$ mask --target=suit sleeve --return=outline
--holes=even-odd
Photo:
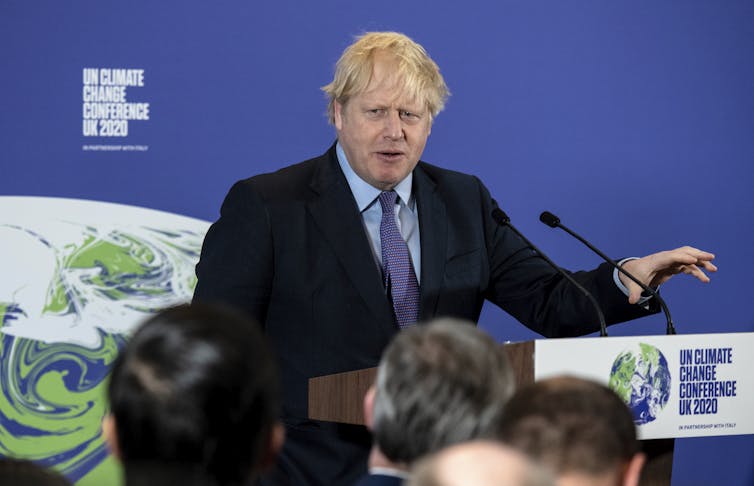
[[[599,329],[599,322],[595,308],[585,296],[535,252],[513,231],[496,223],[491,216],[492,211],[498,204],[491,198],[486,188],[479,182],[480,196],[482,201],[485,236],[490,272],[489,282],[484,297],[494,303],[531,329],[547,337],[558,337],[575,336],[591,333]],[[614,283],[611,266],[604,264],[593,270],[571,273],[572,277],[592,293],[600,305],[609,325],[658,312],[655,306],[648,311],[639,306],[629,304],[626,297]]]
[[[231,188],[222,205],[220,218],[210,227],[204,241],[199,262],[196,267],[197,284],[194,292],[193,301],[212,302],[221,302],[243,310],[260,323],[264,324],[273,276],[273,249],[269,218],[262,199],[249,181],[239,181]]]

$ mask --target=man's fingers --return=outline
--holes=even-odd
[[[692,247],[688,246],[684,246],[671,251],[671,253],[675,253],[677,255],[685,255],[682,257],[685,261],[686,259],[685,263],[689,263],[708,262],[714,259],[715,255],[712,253],[708,252]],[[689,258],[693,258],[697,260],[697,262],[691,262]]]
[[[683,263],[680,270],[685,273],[693,276],[703,282],[708,283],[710,279],[703,270],[711,272],[717,272],[717,267],[710,261],[715,258],[714,254],[691,247],[681,247],[673,252],[680,252],[677,256]],[[693,258],[696,261],[689,261]]]
[[[708,261],[714,259],[715,255],[712,253],[708,252],[689,246],[685,246],[677,249],[685,252],[694,256],[698,259]]]
[[[717,271],[717,267],[715,265],[708,261],[707,261],[702,260],[697,262],[697,265],[702,267],[707,271],[712,272],[716,272]]]
[[[675,268],[685,265],[698,265],[711,272],[717,271],[717,267],[710,261],[715,258],[714,254],[686,246],[671,250],[657,253],[646,257],[651,261],[652,271],[663,271],[663,269]]]
[[[687,265],[683,267],[682,271],[687,274],[691,275],[695,277],[699,280],[705,283],[710,282],[710,278],[696,265]]]
[[[657,255],[662,257],[658,259],[658,264],[664,266],[669,266],[675,264],[693,264],[700,261],[698,254],[687,251],[685,247],[660,253]]]

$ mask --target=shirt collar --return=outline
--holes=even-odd
[[[345,153],[340,144],[338,142],[336,146],[336,151],[338,162],[345,176],[358,207],[359,211],[362,212],[372,204],[382,191],[363,180],[353,169],[348,161]],[[404,204],[410,207],[412,188],[413,173],[411,172],[393,188]]]
[[[369,474],[374,475],[379,475],[397,477],[405,480],[409,479],[410,475],[407,471],[399,469],[384,467],[369,467]]]

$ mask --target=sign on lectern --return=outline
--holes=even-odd
[[[535,340],[534,369],[535,380],[565,373],[592,379],[605,384],[618,393],[632,409],[641,439],[649,439],[754,434],[754,333],[724,333],[683,335]]]

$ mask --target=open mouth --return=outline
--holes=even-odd
[[[380,159],[391,161],[392,160],[396,160],[402,157],[404,154],[403,152],[395,151],[380,151],[376,153]]]

